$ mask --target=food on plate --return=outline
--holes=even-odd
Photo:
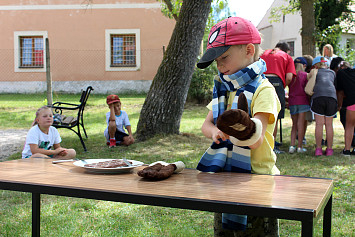
[[[124,167],[128,167],[128,166],[123,160],[119,159],[112,159],[114,160],[110,160],[101,162],[85,164],[84,167],[87,168],[113,168]],[[132,164],[131,160],[130,162],[129,160],[128,162]]]

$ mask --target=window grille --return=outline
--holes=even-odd
[[[44,50],[43,37],[41,36],[22,36],[19,38],[20,42],[20,67],[23,68],[43,68],[44,66]]]
[[[135,67],[136,65],[136,38],[135,34],[113,34],[115,35],[111,35],[111,67]]]

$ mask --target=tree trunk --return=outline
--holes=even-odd
[[[302,41],[302,54],[305,55],[310,55],[314,57],[315,57],[316,53],[315,44],[315,27],[314,4],[314,0],[300,0],[300,4],[302,20],[302,29],[301,33]]]
[[[158,69],[144,103],[140,115],[139,121],[137,127],[137,140],[144,140],[156,134],[179,134],[180,123],[188,91],[199,51],[211,5],[212,0],[184,0],[181,9],[180,14],[162,62]]]

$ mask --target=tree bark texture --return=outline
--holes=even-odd
[[[316,53],[315,42],[315,25],[314,4],[314,0],[300,0],[300,4],[302,19],[302,29],[301,33],[302,41],[302,54],[305,55],[310,55],[314,57],[315,57]]]
[[[199,51],[211,5],[212,0],[184,0],[180,13],[167,49],[161,64],[155,76],[142,108],[137,128],[136,136],[138,140],[144,140],[156,134],[179,134],[180,123],[189,87]]]

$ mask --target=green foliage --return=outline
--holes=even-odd
[[[230,11],[228,5],[228,0],[213,0],[212,5],[210,12],[209,20],[210,22],[214,22],[216,18],[219,19],[223,18],[230,15]],[[161,10],[163,14],[173,20],[174,16],[174,15],[179,16],[179,14],[183,1],[184,0],[163,0],[164,3]],[[207,26],[209,25],[208,23]]]
[[[300,10],[300,6],[299,1],[295,0],[290,0],[288,5],[282,5],[279,7],[275,7],[271,8],[270,17],[269,15],[269,20],[271,23],[274,22],[280,22],[282,18],[283,15],[291,14],[295,14],[296,12]]]
[[[174,15],[178,16],[183,2],[183,0],[167,0],[167,2],[170,2],[171,6],[170,10],[167,4],[162,4],[162,6],[161,10],[164,15],[171,19],[174,19]]]
[[[190,85],[187,98],[187,101],[191,101],[196,102],[200,104],[203,104],[210,101],[212,99],[212,95],[213,81],[214,76],[218,74],[218,71],[214,62],[208,68],[202,69],[196,68],[193,74]]]
[[[204,41],[204,45],[206,45],[207,40],[209,32],[209,31],[213,25],[214,25],[221,20],[230,16],[231,14],[230,10],[228,6],[228,0],[213,0],[212,3],[212,7],[211,7],[209,16],[206,23],[205,32],[203,40]],[[162,5],[162,9],[161,10],[163,14],[171,19],[174,19],[174,15],[179,17],[179,13],[183,2],[183,0],[164,0],[165,4]],[[169,8],[170,5],[170,10]]]
[[[343,28],[340,24],[341,21],[348,20],[349,22],[353,22],[353,17],[349,8],[350,3],[351,4],[352,0],[345,0],[341,1],[335,0],[316,0],[314,4],[315,14],[316,33],[315,35],[316,43],[322,55],[322,49],[325,44],[331,44],[334,49],[334,53],[337,53],[339,49],[338,46],[339,37],[342,32]]]
[[[350,9],[350,5],[353,4],[354,0],[345,0],[341,1],[335,0],[314,0],[315,22],[315,36],[316,44],[322,55],[322,49],[325,44],[331,44],[334,49],[334,53],[337,53],[338,49],[338,45],[339,37],[343,30],[347,30],[355,26],[354,18]],[[300,0],[289,0],[289,4],[285,6],[275,7],[271,9],[270,22],[280,22],[282,15],[291,14],[300,11]],[[345,22],[346,24],[340,26],[340,22]]]
[[[338,55],[344,59],[344,60],[348,62],[353,66],[355,65],[355,49],[353,49],[348,47],[346,48],[339,49]]]
[[[339,24],[335,24],[335,25],[328,26],[327,28],[321,31],[317,30],[315,33],[316,45],[317,45],[319,49],[319,53],[322,54],[324,45],[329,44],[333,45],[334,53],[337,53],[339,49],[338,45],[339,39],[340,34],[342,33],[342,29]]]

